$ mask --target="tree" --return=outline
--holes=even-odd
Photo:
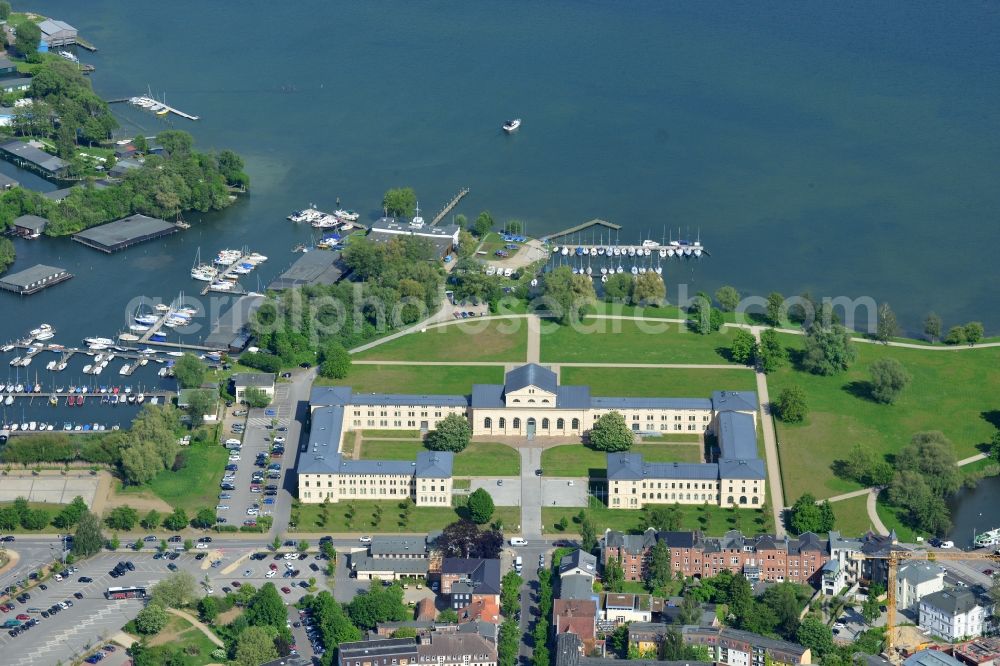
[[[780,326],[784,323],[787,316],[787,311],[783,295],[777,292],[772,292],[767,296],[766,311],[766,316],[768,323],[772,326],[776,327]]]
[[[948,331],[944,339],[945,344],[954,345],[962,344],[966,342],[966,331],[964,326],[953,326]]]
[[[895,315],[888,303],[882,303],[879,307],[877,313],[876,332],[874,337],[881,342],[886,343],[898,334],[899,328],[897,320]]]
[[[804,353],[802,359],[803,369],[814,374],[823,375],[832,375],[847,370],[857,357],[857,352],[849,331],[840,324],[832,324],[826,327],[817,321],[810,329],[806,337]]]
[[[758,352],[757,341],[751,333],[743,329],[736,329],[730,351],[732,360],[739,363],[748,364],[754,363],[758,356]]]
[[[255,387],[247,387],[244,391],[244,400],[249,407],[254,408],[263,408],[268,406],[271,402],[271,397],[262,389]]]
[[[53,524],[60,529],[67,529],[76,525],[84,513],[88,511],[87,505],[81,496],[76,496],[71,503],[58,513],[53,520]]]
[[[105,521],[108,527],[115,530],[119,530],[128,531],[134,528],[138,520],[138,514],[136,510],[126,505],[117,507],[110,512]]]
[[[592,278],[585,275],[574,275],[570,266],[561,266],[545,274],[543,285],[543,298],[548,309],[548,316],[561,325],[567,325],[572,322],[579,320],[581,311],[594,302],[596,297]]]
[[[610,592],[621,592],[624,582],[624,573],[620,559],[616,558],[612,558],[605,564],[603,578],[603,584],[605,589]]]
[[[196,528],[207,529],[215,525],[216,523],[216,515],[214,510],[207,507],[199,510],[191,521],[191,525]]]
[[[681,605],[678,620],[679,624],[684,625],[690,625],[699,623],[702,613],[701,605],[695,597],[691,594],[685,594]]]
[[[873,584],[869,589],[867,596],[863,604],[861,613],[867,624],[870,625],[881,615],[880,602],[878,597],[881,592]]]
[[[623,272],[609,276],[608,280],[604,284],[604,290],[605,300],[618,303],[627,303],[631,302],[635,281],[631,273]]]
[[[72,552],[76,557],[87,557],[93,555],[100,551],[104,541],[99,519],[92,513],[87,511],[80,518],[74,536]]]
[[[297,549],[299,553],[305,553],[308,551],[309,545],[308,541],[302,538],[297,545]]]
[[[876,401],[886,404],[892,404],[896,401],[908,385],[912,378],[899,361],[893,358],[880,358],[870,366],[871,382],[871,395]]]
[[[365,592],[356,595],[352,601],[344,607],[352,622],[359,628],[365,630],[373,630],[378,623],[393,621],[401,621],[407,618],[408,610],[403,600],[403,589],[398,583],[387,587],[383,586],[379,581],[373,581],[369,589]]]
[[[803,422],[808,413],[808,408],[804,391],[799,385],[793,385],[784,388],[780,391],[773,405],[776,409],[778,418],[787,423],[798,423]]]
[[[39,46],[41,37],[41,31],[37,24],[29,20],[25,20],[16,25],[16,32],[15,47],[18,52],[26,57],[37,56]]]
[[[966,324],[964,328],[965,338],[969,345],[973,346],[981,340],[984,334],[984,327],[982,323],[973,321]]]
[[[244,615],[251,626],[271,626],[277,629],[285,626],[287,611],[283,600],[273,583],[267,582],[256,593],[247,605]]]
[[[589,442],[591,447],[600,451],[613,452],[629,450],[634,440],[634,434],[627,424],[622,414],[616,411],[612,411],[598,417],[589,433]]]
[[[177,380],[182,388],[195,388],[200,386],[204,380],[206,369],[205,365],[193,353],[186,353],[178,359],[174,366],[174,373]]]
[[[457,453],[462,451],[468,446],[472,433],[471,427],[467,419],[461,415],[452,413],[438,422],[436,428],[426,436],[425,443],[427,448],[437,451],[449,451]]]
[[[927,483],[938,497],[945,497],[957,491],[961,484],[962,474],[957,466],[953,445],[945,435],[938,431],[928,431],[914,434],[909,444],[898,453],[895,462],[896,468],[903,471],[908,470],[917,472],[926,479]]]
[[[214,414],[217,406],[217,399],[218,395],[216,391],[207,389],[203,390],[196,389],[190,391],[187,395],[187,405],[185,409],[191,419],[192,426],[202,422],[205,414]]]
[[[173,573],[153,586],[151,594],[153,602],[168,608],[179,608],[187,605],[193,601],[196,595],[196,582],[193,576],[186,571],[181,570]]]
[[[655,593],[662,589],[666,584],[670,582],[672,576],[671,565],[670,551],[666,544],[663,540],[657,540],[651,551],[649,564],[647,568],[646,583],[650,592]]]
[[[11,7],[10,3],[5,0],[0,1],[0,21],[7,21],[10,15],[11,11]]]
[[[597,545],[596,529],[588,514],[581,519],[580,524],[581,548],[584,552],[591,553]]]
[[[740,299],[739,292],[732,286],[726,285],[719,288],[714,295],[716,300],[719,304],[721,309],[725,312],[732,312],[738,307]]]
[[[148,530],[154,530],[159,527],[162,517],[160,513],[154,509],[149,511],[142,519],[141,522],[142,527]]]
[[[351,367],[351,356],[340,342],[334,342],[324,347],[321,357],[321,361],[319,369],[319,375],[329,378],[342,379],[346,377]]]
[[[695,333],[706,335],[720,330],[724,322],[721,312],[711,305],[711,300],[707,294],[700,292],[692,301],[687,311],[688,326]]]
[[[438,615],[437,621],[440,623],[449,624],[458,624],[459,619],[456,611],[451,608],[445,608]]]
[[[401,188],[391,188],[384,193],[383,200],[383,207],[389,215],[406,218],[413,217],[417,203],[417,198],[415,192],[412,187],[403,187]]]
[[[659,306],[666,300],[666,288],[662,276],[651,270],[644,273],[640,273],[635,281],[632,294],[632,302],[639,305],[652,305]]]
[[[930,342],[937,342],[941,337],[942,329],[942,321],[939,315],[931,311],[926,317],[924,321],[924,332]]]
[[[821,658],[833,649],[833,639],[831,629],[819,618],[811,614],[801,621],[796,634],[796,640],[802,645],[811,649],[815,654]]]
[[[204,621],[210,623],[214,622],[220,611],[218,601],[215,597],[210,596],[206,596],[199,600],[198,605],[199,616]]]
[[[832,508],[826,502],[826,508],[816,504],[816,500],[813,494],[806,492],[794,504],[790,511],[790,526],[793,531],[800,534],[805,532],[822,533],[828,532],[834,528]]]
[[[138,631],[143,634],[150,635],[155,634],[162,630],[166,623],[168,618],[164,607],[157,603],[151,602],[139,612],[135,619],[135,624]]]
[[[501,612],[506,618],[515,618],[520,608],[520,589],[523,583],[523,579],[514,570],[506,572],[501,581]]]
[[[0,273],[4,272],[13,264],[16,257],[15,247],[11,241],[5,237],[0,240]]]
[[[479,214],[473,224],[471,231],[480,238],[484,238],[492,229],[494,225],[494,221],[489,211],[482,211]]]
[[[42,509],[30,509],[21,516],[21,526],[27,530],[40,530],[46,527],[49,523],[49,511]]]
[[[476,558],[483,558],[490,559],[498,557],[503,547],[503,534],[498,530],[481,528],[471,521],[463,519],[447,525],[437,539],[436,546],[446,557]]]
[[[936,494],[927,479],[917,471],[905,470],[895,475],[888,489],[888,498],[890,503],[905,510],[904,522],[913,527],[932,534],[944,534],[951,528],[950,513],[944,499]]]
[[[171,530],[178,531],[186,527],[188,524],[189,519],[186,513],[183,509],[177,508],[174,512],[163,520],[163,526]]]
[[[737,625],[741,628],[745,626],[749,618],[754,614],[755,608],[752,586],[742,573],[731,576],[728,582],[727,594],[730,611],[736,617]]]
[[[658,505],[647,506],[646,510],[645,525],[647,529],[650,527],[658,531],[676,531],[680,529],[682,522],[682,514],[678,504],[672,506]]]
[[[467,505],[469,510],[469,514],[474,523],[481,525],[487,523],[493,515],[495,510],[493,499],[489,493],[483,488],[479,488],[469,496]]]
[[[760,344],[758,354],[758,359],[761,369],[765,373],[769,373],[783,366],[787,358],[787,352],[778,339],[777,332],[772,328],[767,328],[760,332]]]
[[[256,666],[277,659],[279,655],[274,642],[277,633],[273,627],[255,626],[249,626],[236,637],[235,662],[241,666]]]

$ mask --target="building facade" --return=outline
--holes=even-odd
[[[260,391],[265,395],[273,399],[275,390],[275,381],[276,377],[274,373],[236,373],[231,378],[232,386],[237,403],[245,400],[247,389],[252,388]]]
[[[930,594],[922,598],[919,603],[919,626],[932,634],[953,642],[982,635],[987,628],[988,617],[990,612],[985,605],[979,603],[975,594],[967,589],[949,589]]]
[[[786,641],[768,638],[757,634],[725,627],[710,627],[686,626],[682,629],[682,638],[686,645],[705,645],[709,650],[710,655],[715,663],[733,666],[763,666],[768,663],[777,665],[788,666],[811,663],[811,650],[804,646]]]
[[[944,587],[944,580],[945,570],[939,565],[926,562],[911,561],[905,563],[898,568],[897,579],[896,603],[898,610],[919,610],[919,603],[922,598],[933,593],[942,591]]]
[[[707,502],[718,506],[759,507],[765,499],[764,462],[757,457],[756,436],[757,394],[750,392],[715,392],[710,399],[638,398],[592,397],[588,386],[560,386],[555,372],[536,364],[526,364],[506,373],[504,384],[473,384],[470,395],[359,394],[346,387],[315,387],[312,393],[310,443],[299,459],[299,500],[309,503],[337,500],[334,493],[316,492],[317,485],[328,490],[338,465],[345,464],[338,457],[344,433],[364,429],[418,429],[425,432],[434,429],[440,421],[453,413],[468,418],[475,436],[504,436],[532,438],[546,436],[583,436],[600,416],[617,410],[636,434],[660,434],[668,432],[716,433],[720,442],[719,460],[708,463],[646,463],[636,454],[608,454],[608,505],[612,508],[640,508],[648,504],[700,504]],[[450,477],[443,492],[441,482],[427,485],[432,493],[450,492]],[[405,474],[386,485],[388,490],[404,481]],[[439,500],[428,498],[417,502],[432,505]]]

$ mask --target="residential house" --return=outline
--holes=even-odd
[[[563,557],[559,566],[559,576],[580,575],[589,576],[592,582],[596,578],[597,574],[597,558],[592,554],[578,549]]]
[[[7,76],[12,76],[17,74],[17,64],[11,61],[7,56],[0,56],[0,76],[6,77]]]
[[[934,635],[953,642],[982,635],[987,628],[991,611],[987,609],[988,603],[981,603],[975,594],[967,589],[956,588],[939,591],[925,596],[919,600],[919,626]]]
[[[418,652],[416,640],[412,638],[401,638],[397,639],[381,639],[342,643],[337,647],[339,666],[411,666],[418,662]]]
[[[832,596],[836,595],[846,587],[847,579],[847,571],[845,567],[842,567],[840,561],[835,559],[831,559],[824,564],[821,571],[821,590],[824,595]]]
[[[0,91],[7,93],[26,91],[31,87],[31,77],[18,77],[16,78],[12,78],[0,79]]]
[[[613,531],[608,527],[601,544],[601,563],[605,568],[614,558],[620,561],[626,581],[640,582],[644,580],[649,562],[652,548],[656,544],[657,531],[651,527],[641,534],[636,535]]]
[[[119,179],[124,178],[126,173],[131,170],[141,168],[143,163],[138,160],[131,158],[126,158],[118,161],[108,172],[110,177]]]
[[[621,663],[621,660],[602,657],[586,656],[584,642],[577,635],[570,633],[564,633],[557,636],[555,642],[553,666],[615,666]],[[666,661],[639,659],[634,660],[629,659],[628,666],[713,666],[712,662],[680,661]]]
[[[13,226],[14,230],[18,235],[29,238],[37,238],[43,233],[48,223],[47,219],[43,217],[32,215],[23,215],[13,219]]]
[[[597,603],[592,600],[556,599],[553,601],[552,620],[553,631],[556,636],[562,633],[572,633],[579,636],[588,650],[593,648],[596,640]]]
[[[700,627],[691,625],[682,628],[682,639],[686,645],[703,645],[707,647],[714,662],[734,666],[762,666],[766,663],[784,666],[811,663],[811,652],[809,648],[793,643],[727,627]]]
[[[600,619],[605,622],[612,623],[616,626],[629,622],[650,622],[652,618],[651,601],[651,596],[647,594],[615,593],[602,593],[599,598],[598,613]]]
[[[898,567],[897,578],[896,605],[898,610],[902,611],[906,610],[919,611],[919,603],[922,598],[930,594],[943,591],[945,570],[939,565],[923,561],[908,561]]]
[[[594,581],[593,577],[583,574],[569,575],[561,576],[559,582],[559,598],[564,599],[587,600],[597,601],[597,595],[593,590],[593,585]]]
[[[440,580],[441,594],[449,596],[451,609],[460,610],[479,602],[487,601],[498,607],[501,587],[500,564],[499,559],[461,558],[443,558],[441,565]]]
[[[64,21],[47,18],[37,24],[41,33],[41,41],[49,47],[55,47],[64,46],[76,43],[78,34],[77,29]]]
[[[439,666],[496,666],[498,658],[496,645],[477,633],[440,632],[418,636],[417,643],[418,663]]]

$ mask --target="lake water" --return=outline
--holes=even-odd
[[[1000,477],[989,477],[981,481],[974,490],[962,489],[949,503],[954,527],[947,538],[954,541],[958,547],[967,547],[971,545],[974,533],[980,533],[1000,527]]]
[[[337,197],[370,219],[380,212],[381,193],[389,186],[413,185],[428,218],[465,185],[473,190],[457,210],[470,216],[489,208],[498,220],[522,219],[532,235],[549,232],[598,217],[622,224],[621,242],[698,233],[713,256],[664,271],[671,295],[680,281],[708,291],[729,282],[747,293],[796,292],[888,300],[911,333],[931,308],[949,324],[980,318],[993,333],[1000,329],[1000,296],[990,276],[998,243],[1000,123],[1000,6],[992,3],[843,2],[818,5],[746,2],[617,3],[579,1],[484,3],[386,1],[377,3],[232,3],[39,0],[31,8],[72,23],[101,50],[81,57],[97,67],[93,86],[108,99],[151,92],[203,120],[169,122],[139,111],[120,109],[127,127],[151,134],[170,125],[191,131],[202,149],[230,147],[246,157],[253,193],[222,214],[186,216],[195,226],[186,232],[109,257],[64,239],[18,242],[16,270],[42,261],[74,271],[75,279],[27,299],[1,293],[0,339],[9,339],[46,320],[59,328],[59,342],[118,331],[140,296],[170,300],[181,290],[193,295],[201,285],[187,275],[195,253],[245,245],[272,258],[257,272],[262,286],[293,262],[292,247],[312,238],[311,230],[285,221],[285,215],[312,202],[330,211]],[[519,134],[504,137],[498,124],[516,115],[525,121]],[[256,275],[243,283],[255,290]]]

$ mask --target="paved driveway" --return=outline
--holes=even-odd
[[[542,496],[541,487],[542,477],[536,475],[535,471],[541,468],[541,448],[523,447],[519,449],[521,457],[521,511],[522,515],[521,526],[521,532],[527,539],[540,538],[542,532],[541,509],[541,500]]]
[[[15,473],[6,477],[0,487],[0,502],[14,501],[17,497],[24,497],[33,502],[43,502],[68,504],[77,496],[81,496],[88,505],[92,507],[100,477],[73,472],[68,476],[54,476],[46,475],[34,476],[29,473],[22,476]]]
[[[495,505],[500,506],[520,506],[522,501],[521,482],[520,477],[499,477],[499,479],[472,479],[471,484],[471,490],[485,489],[492,497]],[[497,480],[502,480],[502,485],[497,485]]]

